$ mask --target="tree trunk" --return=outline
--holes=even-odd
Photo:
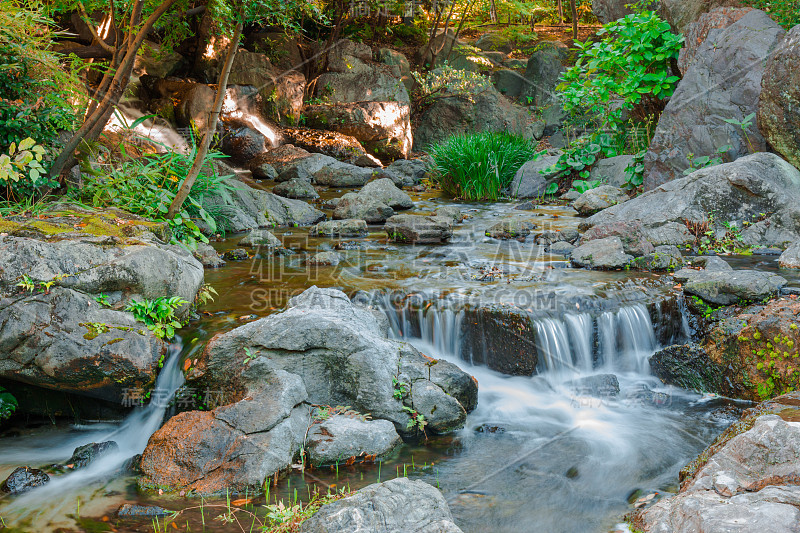
[[[557,5],[559,20],[559,24],[563,24],[564,22],[564,13],[562,0],[557,0]]]
[[[98,104],[91,106],[92,112],[88,114],[82,125],[72,136],[52,163],[49,173],[51,179],[57,178],[68,165],[74,161],[74,152],[83,140],[92,141],[97,139],[111,114],[121,98],[129,83],[134,64],[135,58],[144,40],[161,16],[168,11],[177,0],[166,0],[149,16],[134,37],[131,32],[119,45],[125,48],[118,51],[122,58],[117,66],[116,71],[102,94],[97,94]],[[134,28],[138,25],[142,6],[144,2],[139,0],[132,11],[130,28]],[[106,82],[101,82],[102,87]]]
[[[578,31],[578,21],[577,4],[576,6],[577,0],[570,0],[571,10],[572,14],[573,32],[573,40],[577,39],[579,34]]]
[[[167,214],[167,218],[173,218],[181,209],[204,165],[215,132],[225,96],[230,72],[239,44],[243,28],[244,12],[239,13],[239,19],[218,81],[217,92],[214,103],[212,113],[194,158],[193,164],[171,204]]]
[[[497,23],[498,16],[497,13],[497,9],[495,0],[490,0],[490,21],[493,23]]]

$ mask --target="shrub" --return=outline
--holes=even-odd
[[[17,408],[18,407],[18,403],[15,397],[0,385],[0,420],[10,418]]]
[[[155,220],[165,219],[169,207],[193,163],[194,153],[194,149],[188,154],[174,151],[127,160],[109,168],[108,173],[94,171],[86,178],[83,189],[72,191],[72,195],[97,207],[113,206],[143,217]],[[201,204],[206,196],[228,196],[231,189],[224,181],[227,176],[218,176],[212,161],[225,157],[220,153],[211,151],[208,157],[206,165],[196,181],[182,211],[173,219],[169,221],[173,232],[173,242],[185,244],[192,250],[198,242],[209,242],[194,221],[203,220],[212,233],[217,231],[217,221]]]
[[[746,0],[745,4],[764,11],[768,13],[774,20],[785,28],[788,29],[800,24],[800,8],[796,0]]]
[[[158,338],[167,339],[174,337],[175,330],[181,328],[182,324],[175,318],[175,310],[187,302],[179,297],[160,297],[153,300],[148,300],[138,301],[132,300],[126,308],[126,311],[132,312],[136,320],[144,323]]]
[[[8,0],[0,0],[0,148],[5,149],[12,143],[18,143],[29,137],[41,144],[46,144],[54,140],[59,130],[71,129],[75,124],[76,118],[75,113],[79,104],[76,100],[84,93],[76,76],[64,71],[60,64],[61,56],[50,50],[52,39],[51,22],[41,14],[41,8],[28,7]]]
[[[670,33],[670,26],[652,11],[642,11],[607,24],[597,33],[603,38],[598,42],[576,43],[579,53],[576,65],[563,73],[559,96],[565,109],[575,121],[580,117],[588,117],[588,124],[582,125],[592,133],[567,148],[555,168],[566,173],[577,173],[583,178],[588,177],[588,168],[601,158],[619,155],[625,150],[629,136],[625,126],[628,121],[625,117],[629,113],[646,124],[652,124],[663,109],[665,99],[672,95],[680,78],[672,73],[672,63],[677,58],[683,42],[683,35]],[[632,177],[632,183],[641,182],[640,177]]]
[[[526,162],[534,158],[536,154],[534,145],[528,140],[506,133],[483,132],[469,135],[456,135],[430,149],[430,155],[433,161],[431,169],[435,179],[447,194],[466,200],[497,200],[510,185],[516,171]]]

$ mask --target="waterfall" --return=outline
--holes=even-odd
[[[66,498],[65,494],[75,494],[97,482],[104,482],[114,477],[126,461],[135,455],[143,452],[151,435],[160,427],[172,397],[185,380],[179,364],[182,348],[180,340],[177,336],[174,343],[170,344],[166,360],[158,376],[148,405],[136,408],[117,428],[109,429],[105,423],[98,429],[82,432],[47,448],[51,460],[62,461],[67,460],[75,447],[93,442],[115,441],[118,445],[118,450],[99,457],[85,468],[59,476],[54,476],[49,483],[30,492],[17,497],[4,511],[13,511],[15,519],[22,520],[34,514],[46,513],[52,516],[63,516],[69,514],[75,505],[75,498]],[[13,452],[26,460],[31,460],[31,450],[21,450]]]
[[[633,304],[598,314],[566,312],[558,315],[528,316],[527,320],[534,335],[533,346],[537,373],[564,373],[583,374],[598,371],[649,374],[648,358],[659,346],[647,307],[643,304]],[[445,300],[432,300],[412,308],[407,305],[394,306],[387,295],[378,299],[378,304],[388,317],[391,334],[394,338],[407,340],[418,339],[435,348],[441,353],[476,364],[476,358],[465,346],[465,336],[472,336],[472,345],[480,345],[485,352],[482,361],[489,362],[493,355],[485,331],[472,319],[473,313],[468,308],[452,306]],[[521,330],[517,343],[521,345],[531,344]]]
[[[189,145],[184,137],[169,125],[166,121],[152,117],[142,120],[146,115],[139,110],[129,105],[120,105],[110,119],[103,130],[120,133],[130,131],[142,138],[152,141],[159,152],[164,152],[169,150],[187,154],[191,152]],[[135,127],[130,127],[135,124]]]

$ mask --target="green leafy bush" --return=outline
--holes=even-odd
[[[5,197],[9,204],[28,196],[33,196],[37,189],[43,186],[54,186],[58,185],[47,178],[44,158],[46,151],[44,147],[36,143],[31,137],[22,140],[18,145],[12,141],[7,154],[0,154],[0,184],[6,184]]]
[[[788,29],[800,24],[800,6],[796,0],[746,0],[745,4],[764,11],[768,13],[773,19],[785,28]]]
[[[510,185],[515,173],[523,164],[536,156],[535,148],[530,141],[507,133],[484,132],[478,134],[454,136],[428,150],[433,161],[431,169],[435,179],[447,194],[467,200],[497,200]]]
[[[194,151],[186,154],[176,151],[169,151],[163,154],[151,155],[124,161],[115,166],[109,166],[107,172],[90,171],[81,190],[72,191],[72,195],[97,207],[114,206],[143,217],[155,220],[165,219],[169,207],[192,164]],[[212,161],[226,156],[218,152],[210,152],[206,165],[194,185],[182,211],[169,221],[173,234],[173,241],[184,244],[193,249],[198,242],[208,242],[194,220],[203,220],[211,232],[216,232],[218,225],[214,217],[201,204],[206,196],[228,196],[231,189],[224,181],[227,176],[218,176]]]
[[[14,396],[1,386],[0,387],[0,420],[6,419],[12,416],[18,406],[18,402]]]
[[[448,65],[444,65],[432,71],[424,73],[412,72],[412,75],[419,84],[414,96],[414,102],[415,112],[419,112],[439,98],[456,96],[474,103],[474,97],[481,92],[487,90],[491,85],[491,80],[487,77],[474,72],[453,68]]]
[[[171,339],[174,335],[176,330],[183,326],[175,317],[175,310],[182,305],[188,303],[179,297],[159,297],[154,300],[132,301],[126,308],[127,311],[132,312],[136,320],[144,323],[157,337],[165,339]]]
[[[84,93],[76,76],[62,69],[60,63],[61,57],[50,49],[52,41],[51,21],[42,15],[41,9],[6,0],[0,0],[0,148],[5,149],[12,143],[18,143],[29,137],[44,145],[54,140],[59,130],[70,129],[75,125],[79,97]]]
[[[569,173],[577,173],[584,178],[588,176],[588,168],[603,157],[612,157],[624,152],[628,144],[628,114],[646,125],[654,123],[664,106],[664,100],[673,94],[680,78],[672,73],[672,63],[677,57],[683,43],[683,36],[671,33],[669,24],[661,19],[652,11],[642,11],[607,24],[597,33],[603,38],[597,42],[575,43],[579,50],[577,63],[563,74],[558,93],[564,108],[574,121],[584,117],[589,119],[581,127],[592,132],[567,148],[555,169]],[[631,183],[640,181],[640,177],[633,176]]]

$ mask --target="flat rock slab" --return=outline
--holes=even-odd
[[[742,301],[749,302],[762,300],[778,294],[781,288],[787,284],[787,279],[771,273],[759,271],[712,271],[704,270],[694,275],[684,284],[684,293],[698,296],[707,302],[719,305],[730,305]]]

